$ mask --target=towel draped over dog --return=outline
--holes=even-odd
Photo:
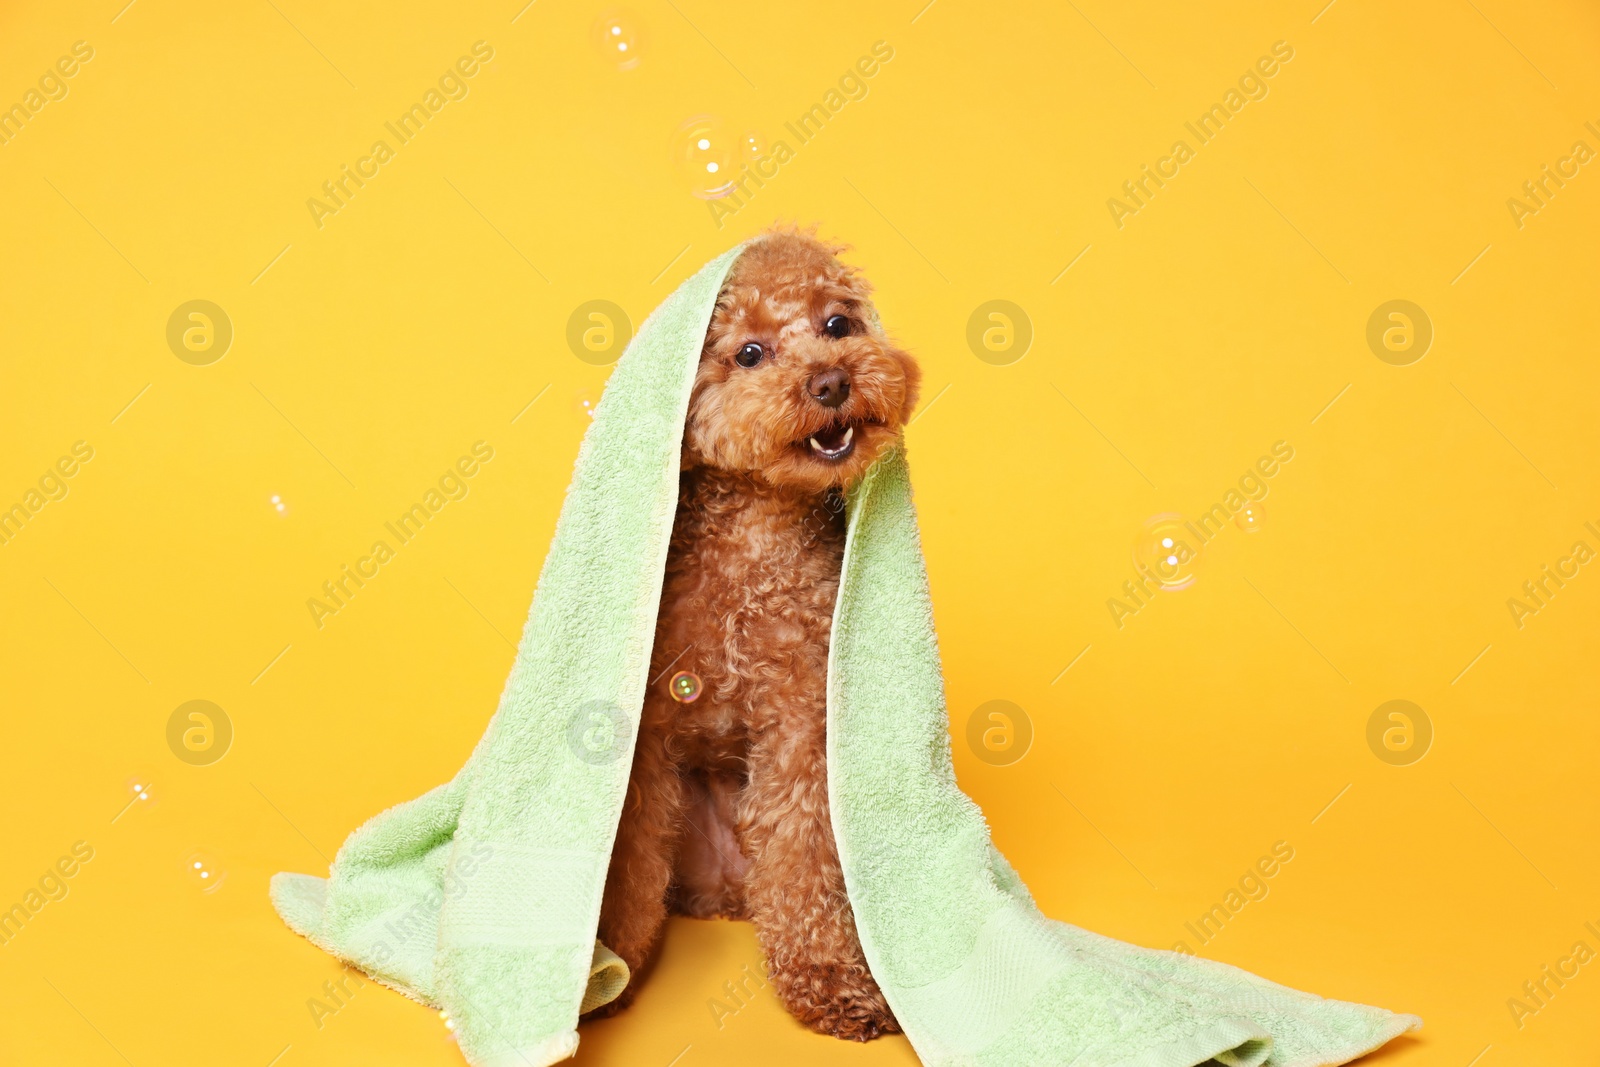
[[[271,899],[289,926],[368,975],[450,1015],[465,1059],[475,1067],[542,1067],[574,1054],[579,1014],[617,997],[629,977],[625,964],[596,940],[603,887],[629,776],[678,496],[680,455],[688,403],[706,329],[735,247],[686,280],[646,321],[616,367],[586,434],[508,682],[482,740],[455,779],[373,818],[348,837],[326,879],[287,872],[272,878]],[[832,628],[827,690],[827,764],[832,826],[860,941],[873,974],[923,1064],[974,1067],[1189,1067],[1211,1059],[1231,1067],[1309,1067],[1346,1062],[1421,1024],[1418,1018],[1296,992],[1221,963],[1124,944],[1044,917],[1011,867],[992,845],[980,809],[956,787],[930,599],[903,450],[887,452],[847,494],[847,542]]]

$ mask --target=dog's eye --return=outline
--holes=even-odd
[[[756,342],[745,343],[735,356],[736,361],[740,366],[748,368],[756,366],[762,358],[764,353],[762,346]]]
[[[851,323],[848,317],[841,315],[834,315],[827,319],[824,328],[828,335],[835,338],[841,338],[849,335],[851,331]]]

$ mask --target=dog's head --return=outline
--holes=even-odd
[[[806,233],[784,230],[758,237],[737,259],[717,300],[704,345],[689,408],[683,456],[684,467],[705,466],[755,475],[769,483],[818,490],[851,484],[898,438],[915,405],[921,373],[912,358],[887,339],[868,300],[870,285],[834,257],[839,250]]]

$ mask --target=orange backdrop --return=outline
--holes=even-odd
[[[386,989],[349,978],[272,914],[265,883],[276,870],[322,871],[353,826],[453,775],[494,709],[586,420],[626,332],[699,263],[775,220],[800,220],[853,244],[891,331],[923,361],[928,389],[908,442],[946,667],[958,775],[1047,913],[1118,938],[1222,959],[1298,987],[1421,1014],[1428,1027],[1376,1057],[1400,1065],[1592,1064],[1600,1053],[1600,805],[1595,784],[1600,525],[1594,249],[1600,215],[1600,14],[1582,2],[1242,3],[1221,11],[1146,4],[984,5],[952,0],[778,6],[639,0],[622,12],[545,0],[423,5],[98,0],[0,9],[0,359],[0,584],[5,772],[0,778],[0,1060],[22,1064],[456,1064],[442,1020]],[[679,921],[636,1008],[584,1031],[578,1062],[595,1064],[914,1063],[902,1038],[853,1047],[800,1030],[758,982],[760,950],[746,925]],[[420,502],[429,519],[402,539],[386,527]]]

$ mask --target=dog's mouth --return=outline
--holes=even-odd
[[[811,455],[826,462],[833,463],[841,462],[853,452],[857,436],[855,424],[845,422],[840,422],[818,431],[807,437],[803,444]]]

